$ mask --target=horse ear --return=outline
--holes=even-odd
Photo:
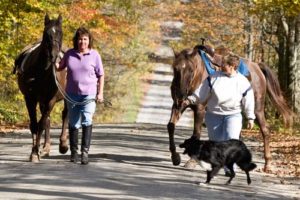
[[[177,58],[179,54],[180,53],[176,52],[172,47],[173,55],[174,53],[174,58]]]
[[[174,52],[174,56],[176,59],[179,55],[179,53],[175,51]]]
[[[191,55],[192,57],[193,55],[193,57],[197,55],[199,51],[197,45],[196,48],[195,46]]]
[[[59,26],[60,25],[62,24],[62,17],[60,13],[57,19],[58,21]]]
[[[50,19],[48,14],[45,15],[44,25],[47,25],[50,21]]]

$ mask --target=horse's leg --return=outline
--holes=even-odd
[[[34,99],[24,95],[25,100],[30,120],[30,125],[29,125],[32,136],[32,149],[31,154],[29,160],[32,162],[39,162],[39,146],[37,142],[37,136],[38,128],[36,112],[37,101]]]
[[[39,120],[38,127],[37,141],[40,141],[40,139],[44,130],[45,130],[45,140],[42,153],[43,156],[49,156],[50,152],[51,143],[50,132],[50,114],[53,108],[56,101],[56,99],[52,99],[48,102],[44,103],[45,102],[40,102],[41,119]]]
[[[185,109],[179,109],[173,104],[172,108],[171,115],[167,128],[168,128],[169,138],[169,149],[171,153],[171,157],[173,165],[179,165],[181,161],[180,155],[176,152],[175,140],[174,139],[175,126],[179,119],[180,119],[181,115],[184,110]]]
[[[68,126],[68,114],[67,105],[65,101],[64,102],[64,108],[62,112],[62,129],[60,137],[60,141],[59,150],[60,153],[65,154],[68,150],[68,134],[67,130]]]
[[[44,157],[49,156],[50,152],[51,141],[49,129],[50,129],[50,121],[49,117],[50,113],[49,114],[47,113],[48,107],[46,103],[40,102],[40,109],[41,117],[38,123],[38,131],[37,138],[40,143],[43,131],[45,131],[44,142],[43,149],[40,153],[40,155]]]
[[[256,103],[255,109],[255,113],[260,130],[262,134],[264,145],[264,154],[265,162],[264,171],[266,172],[270,170],[271,155],[269,143],[270,137],[270,132],[269,127],[266,120],[264,110],[264,105],[262,100],[258,100],[254,103]]]
[[[190,108],[194,111],[194,126],[193,135],[197,137],[198,138],[200,138],[202,126],[203,118],[204,120],[205,109],[204,109],[205,107],[200,104],[196,105],[194,105]],[[185,163],[184,167],[190,169],[194,169],[197,165],[197,161],[191,158]]]
[[[205,107],[203,105],[199,104],[197,105],[192,106],[192,110],[194,111],[194,126],[193,135],[197,137],[198,138],[200,138],[202,128],[202,124],[204,120],[205,111]]]
[[[43,130],[45,130],[45,135],[43,149],[41,153],[41,156],[46,157],[48,157],[50,153],[51,144],[50,131],[50,117],[48,117],[50,116],[46,117],[45,122],[46,120],[45,125],[40,131],[40,135],[42,135]]]

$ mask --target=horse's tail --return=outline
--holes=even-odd
[[[14,66],[12,73],[12,74],[16,74],[16,68],[18,67]]]
[[[24,53],[19,54],[21,55],[17,55],[19,56],[15,59],[14,66],[12,73],[15,74],[16,74],[17,70],[20,69],[22,62],[24,58]]]
[[[293,120],[294,114],[293,112],[288,105],[284,97],[283,96],[282,91],[280,88],[279,80],[272,70],[265,64],[263,63],[259,63],[260,68],[262,71],[266,79],[267,87],[267,92],[271,98],[270,98],[272,102],[283,117],[284,123],[286,127],[291,127],[293,124]]]
[[[19,55],[15,60],[14,64],[14,68],[13,69],[12,74],[16,74],[17,70],[20,66],[21,59],[19,58],[22,56]]]
[[[18,67],[19,69],[20,61],[20,56],[21,58],[20,54],[15,60],[14,64],[14,68],[13,69],[12,74],[16,74],[17,70]]]

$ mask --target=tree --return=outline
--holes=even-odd
[[[286,93],[291,104],[295,112],[299,114],[300,112],[300,13],[300,1],[278,1],[274,0],[270,1],[254,0],[255,6],[255,12],[257,16],[265,22],[263,31],[268,35],[273,35],[278,39],[273,44],[265,39],[265,41],[270,44],[274,47],[278,55],[278,73],[282,88]]]
[[[75,29],[80,26],[84,26],[90,29],[95,39],[94,48],[97,48],[101,54],[105,67],[106,72],[105,97],[114,100],[114,109],[101,109],[101,115],[95,115],[103,122],[112,122],[123,117],[120,113],[127,112],[128,106],[124,101],[132,102],[132,95],[136,95],[133,87],[142,87],[137,83],[139,78],[136,74],[145,72],[148,68],[147,66],[139,66],[138,63],[145,60],[147,57],[146,53],[151,46],[149,40],[149,36],[154,34],[149,21],[143,21],[149,12],[155,12],[151,7],[156,5],[155,0],[102,0],[100,1],[90,0],[1,0],[0,7],[0,114],[0,124],[20,122],[21,123],[27,120],[28,116],[25,106],[19,106],[24,104],[23,98],[19,91],[16,82],[16,76],[12,74],[13,67],[15,58],[22,48],[36,41],[42,36],[43,20],[46,12],[51,18],[56,17],[60,14],[63,16],[63,45],[67,47],[72,47],[72,39]],[[52,113],[52,118],[54,122],[59,122],[60,108],[58,104]]]

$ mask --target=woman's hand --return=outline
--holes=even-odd
[[[98,93],[96,97],[96,103],[103,103],[104,102],[103,93]]]
[[[59,62],[58,64],[56,61],[55,66],[56,71],[59,71]]]
[[[182,107],[186,107],[191,104],[189,100],[188,99],[184,99],[186,100],[183,100],[181,105]]]
[[[198,97],[194,94],[193,94],[189,96],[188,95],[187,100],[188,100],[190,104],[196,104],[198,100]]]
[[[67,68],[60,68],[60,64],[59,63],[55,63],[55,70],[59,72],[65,70],[67,70]]]
[[[253,129],[254,125],[254,120],[252,119],[250,119],[248,120],[247,129],[251,129],[249,130]]]

